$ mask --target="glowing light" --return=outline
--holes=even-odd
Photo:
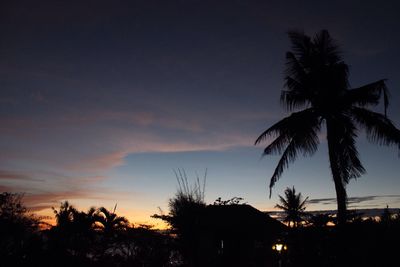
[[[272,248],[272,249],[278,251],[276,252],[281,253],[283,249],[284,250],[287,250],[287,246],[285,244],[281,243],[277,243],[273,245]]]

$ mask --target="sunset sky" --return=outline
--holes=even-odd
[[[285,53],[291,47],[286,32],[292,29],[304,30],[309,35],[326,28],[342,47],[344,59],[350,66],[350,83],[354,88],[386,77],[391,94],[388,116],[400,127],[400,36],[399,1],[282,1],[200,0],[66,1],[40,0],[35,1],[3,1],[0,5],[0,191],[25,192],[25,203],[37,213],[51,215],[51,208],[66,199],[81,209],[97,206],[113,207],[118,202],[117,213],[137,223],[157,223],[149,217],[161,208],[167,212],[168,198],[173,196],[177,187],[174,169],[185,169],[189,178],[202,177],[207,168],[206,201],[211,204],[216,198],[228,199],[237,196],[260,210],[272,210],[286,187],[293,186],[311,199],[308,210],[336,208],[334,187],[329,168],[326,144],[322,133],[319,151],[312,158],[299,158],[283,175],[275,187],[270,200],[268,184],[279,156],[261,158],[263,146],[254,146],[254,141],[262,131],[287,114],[278,102],[283,83]],[[367,143],[362,131],[357,143],[367,174],[357,180],[352,180],[347,188],[351,207],[362,208],[400,207],[400,160],[398,147],[381,147]]]

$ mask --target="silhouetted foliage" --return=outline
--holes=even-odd
[[[205,172],[203,179],[203,184],[200,183],[200,179],[198,176],[194,185],[189,184],[186,172],[178,169],[175,173],[178,184],[178,189],[174,197],[169,200],[169,215],[157,214],[152,217],[161,219],[168,223],[171,227],[172,233],[177,236],[178,247],[182,255],[185,262],[188,266],[194,266],[197,261],[196,249],[199,236],[198,222],[206,206],[204,199],[205,185],[207,172]]]
[[[281,94],[281,102],[292,114],[271,126],[258,137],[255,144],[274,138],[264,150],[264,155],[281,154],[281,158],[270,180],[270,190],[279,179],[286,167],[296,159],[300,153],[306,156],[315,154],[319,144],[319,134],[322,130],[322,126],[326,126],[329,159],[337,196],[338,212],[338,220],[341,225],[346,222],[346,203],[347,197],[345,187],[349,180],[360,176],[366,171],[361,163],[355,143],[358,128],[365,129],[369,141],[382,145],[400,145],[400,132],[386,116],[386,111],[389,101],[388,91],[384,79],[353,89],[349,88],[348,74],[348,67],[342,59],[339,47],[326,30],[322,30],[312,38],[301,32],[290,31],[289,36],[293,50],[286,53],[286,65],[285,88]],[[375,106],[379,104],[381,96],[383,96],[385,112],[381,114],[368,109],[367,106]]]
[[[52,208],[56,218],[57,226],[61,228],[67,227],[72,223],[73,219],[73,215],[76,211],[76,209],[72,206],[70,205],[68,201],[65,201],[61,203],[59,210],[56,210],[53,206]]]
[[[244,204],[246,203],[239,203],[244,199],[240,197],[234,197],[230,199],[226,200],[222,200],[220,196],[219,198],[218,198],[214,201],[213,205],[233,205]]]
[[[315,227],[319,228],[322,227],[326,227],[329,222],[333,222],[333,219],[331,215],[329,214],[323,213],[319,213],[321,214],[310,215],[308,221],[308,223]]]
[[[30,214],[22,202],[23,194],[4,193],[0,194],[0,257],[0,266],[38,266],[91,267],[114,266],[120,267],[219,266],[278,266],[271,249],[274,240],[280,240],[287,244],[288,250],[281,254],[282,266],[288,267],[309,266],[327,267],[358,266],[368,267],[377,266],[398,266],[396,258],[400,233],[400,221],[397,213],[387,208],[382,214],[390,214],[390,223],[377,219],[354,219],[352,223],[339,227],[320,227],[316,224],[305,227],[291,228],[289,232],[282,224],[249,205],[208,205],[196,216],[192,213],[195,223],[190,218],[186,221],[190,225],[184,226],[186,230],[192,229],[190,236],[184,234],[175,238],[167,231],[154,230],[149,226],[132,227],[123,223],[124,227],[115,227],[111,239],[97,220],[101,209],[91,208],[84,212],[79,211],[67,202],[63,202],[58,209],[54,209],[57,223],[52,229],[39,230],[40,220],[35,216]],[[119,218],[114,209],[110,214],[116,215],[109,217]]]
[[[106,208],[102,207],[99,208],[97,214],[97,221],[101,224],[101,228],[107,235],[111,235],[119,231],[127,229],[128,226],[129,228],[129,223],[127,219],[124,217],[119,216],[115,213],[116,209],[116,205],[113,211],[107,210]]]
[[[49,251],[53,256],[63,260],[63,264],[66,266],[74,264],[89,264],[93,258],[97,253],[98,248],[95,244],[97,238],[96,227],[96,219],[97,221],[96,210],[94,207],[89,208],[87,212],[79,211],[67,201],[62,202],[58,210],[53,207],[56,220],[56,225],[50,229],[47,233],[50,245]]]
[[[294,187],[290,188],[289,187],[284,190],[285,196],[283,197],[279,195],[280,204],[278,204],[274,207],[281,209],[285,212],[286,216],[283,222],[287,222],[289,226],[296,227],[302,222],[305,215],[306,203],[308,199],[307,196],[304,200],[301,193],[296,194],[296,191]]]
[[[394,217],[392,213],[390,212],[389,207],[388,205],[387,205],[380,217],[380,222],[384,224],[389,224],[393,222],[394,221]]]
[[[0,258],[1,262],[10,262],[14,266],[23,265],[26,258],[36,251],[40,247],[40,243],[35,249],[35,244],[39,242],[37,232],[39,229],[40,219],[29,212],[22,202],[23,194],[4,192],[0,194]]]

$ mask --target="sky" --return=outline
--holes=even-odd
[[[168,201],[178,189],[174,170],[185,169],[190,182],[207,174],[205,193],[207,204],[218,198],[242,197],[245,202],[261,210],[272,210],[286,187],[293,187],[311,200],[308,210],[335,209],[335,191],[329,168],[326,144],[322,131],[320,149],[312,158],[300,158],[286,170],[269,197],[269,181],[279,156],[262,157],[263,146],[254,146],[255,140],[261,132],[288,114],[279,103],[280,92],[283,88],[285,53],[290,49],[287,30],[300,30],[310,35],[326,28],[342,47],[343,56],[350,69],[350,85],[356,87],[384,78],[391,93],[388,116],[400,127],[399,26],[399,1],[276,1],[206,0],[60,1],[40,0],[36,1],[2,1],[0,5],[0,191],[23,192],[25,203],[38,214],[52,216],[51,207],[58,207],[65,199],[84,211],[91,206],[113,208],[117,203],[117,213],[127,217],[134,223],[159,224],[149,215],[168,210]],[[361,131],[357,145],[367,173],[347,186],[350,208],[400,208],[399,150],[395,147],[382,147],[369,144]]]

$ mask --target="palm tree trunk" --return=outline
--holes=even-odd
[[[338,212],[337,214],[338,224],[343,226],[346,222],[347,212],[347,196],[345,188],[342,181],[334,178],[335,188],[336,189],[337,205]]]
[[[328,120],[326,121],[327,127],[327,133],[328,149],[330,165],[333,178],[335,186],[337,201],[337,217],[339,225],[343,225],[346,223],[347,207],[347,196],[345,187],[344,182],[341,176],[338,163],[338,157],[341,156],[336,153],[339,142],[336,142],[338,137],[335,133],[335,131],[331,124],[333,124]]]

